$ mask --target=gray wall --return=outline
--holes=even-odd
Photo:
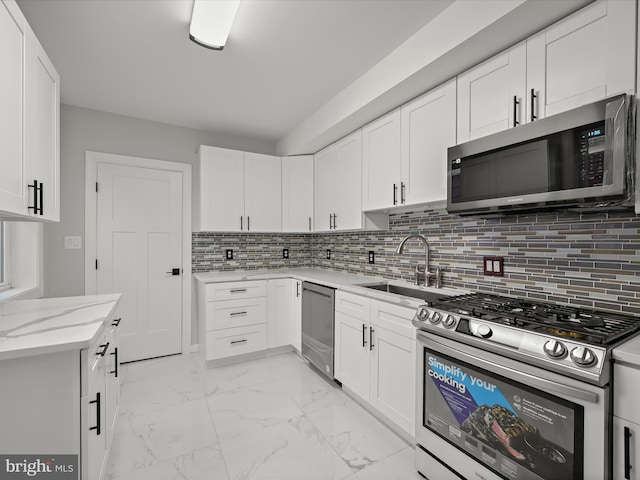
[[[44,226],[44,262],[45,296],[68,296],[84,294],[84,276],[85,154],[87,150],[193,164],[197,157],[196,152],[199,145],[203,144],[268,154],[275,154],[275,145],[267,142],[254,141],[148,121],[65,105],[61,109],[61,152],[60,159],[61,223]],[[63,250],[63,239],[64,235],[81,235],[83,239],[83,250]]]

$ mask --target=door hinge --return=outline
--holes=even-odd
[[[98,261],[96,258],[95,263],[95,269],[98,270]]]
[[[98,191],[98,182],[96,182],[95,187],[96,194]]]

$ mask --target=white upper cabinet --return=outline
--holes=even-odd
[[[401,137],[401,117],[400,108],[367,125],[362,129],[363,143],[363,207],[364,211],[389,207],[400,204],[401,174],[400,149]]]
[[[458,76],[457,85],[458,106],[457,111],[457,142],[461,143],[516,126],[522,123],[525,115],[524,109],[526,69],[526,42],[521,42],[515,46],[474,67],[466,72]]]
[[[336,143],[337,181],[337,189],[336,210],[333,222],[334,230],[349,230],[362,228],[362,132],[358,130]]]
[[[461,143],[529,122],[635,89],[636,1],[598,0],[511,48],[478,65],[458,76],[458,115],[457,142]]]
[[[194,219],[194,229],[204,231],[241,231],[244,226],[244,153],[240,151],[208,146],[200,146],[199,202],[200,212],[199,218]]]
[[[315,215],[314,227],[315,231],[351,230],[362,228],[362,132],[358,131],[329,146],[314,155],[314,187],[315,203],[314,207]]]
[[[281,217],[282,213],[281,184],[281,157],[245,152],[244,157],[244,189],[246,224],[244,230],[252,232],[282,232],[282,224]]]
[[[26,199],[25,162],[23,148],[23,133],[24,113],[23,109],[24,87],[24,77],[25,71],[23,65],[25,47],[26,21],[15,3],[2,0],[0,4],[0,63],[3,67],[3,72],[0,76],[0,157],[0,210],[4,212],[22,214],[26,213]]]
[[[0,166],[0,217],[18,220],[23,219],[45,221],[59,221],[59,76],[18,7],[14,0],[0,0],[0,64],[4,65],[0,81]]]
[[[446,200],[447,188],[447,148],[456,144],[456,78],[401,107],[401,177],[399,202],[404,205],[411,205]]]
[[[25,101],[25,154],[27,170],[26,180],[30,186],[27,191],[28,207],[28,214],[33,215],[40,220],[59,221],[60,215],[60,198],[59,183],[60,162],[59,155],[60,77],[41,45],[29,27],[27,27]]]
[[[282,158],[282,232],[312,232],[313,206],[313,155],[302,155]]]
[[[333,215],[336,209],[337,173],[337,161],[335,144],[332,144],[314,155],[314,230],[317,231],[327,231],[333,229]]]
[[[199,197],[194,220],[194,231],[265,232],[281,232],[281,158],[272,156],[201,145],[200,152],[198,193]]]
[[[635,48],[636,2],[599,0],[527,39],[527,78],[528,110],[527,121],[531,120],[531,114],[540,118],[558,113],[614,95],[635,89]]]

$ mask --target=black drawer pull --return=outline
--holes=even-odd
[[[373,350],[374,345],[373,342],[373,337],[374,329],[371,327],[370,326],[369,333],[369,349],[370,351]]]
[[[632,467],[630,463],[630,439],[632,435],[631,431],[630,431],[629,427],[624,427],[624,467],[625,477],[624,475],[625,480],[630,480],[631,476],[631,471]]]
[[[96,400],[91,401],[88,403],[92,404],[96,404],[96,409],[97,417],[96,426],[88,428],[90,429],[88,430],[96,430],[96,435],[100,435],[101,433],[101,424],[100,420],[101,414],[100,416],[101,408],[101,396],[100,392],[96,392]]]
[[[367,343],[366,338],[366,330],[367,328],[363,323],[362,328],[362,347],[365,348]]]
[[[115,351],[110,354],[115,356],[115,369],[112,371],[109,372],[115,374],[115,378],[118,378],[118,371],[119,367],[118,360],[118,349],[117,347],[113,350]]]
[[[109,342],[105,343],[107,344],[102,344],[99,346],[103,349],[95,354],[104,357],[107,351],[109,346]]]
[[[112,325],[113,326],[118,327],[122,319],[121,318],[121,317],[118,318],[113,320]]]
[[[243,340],[235,340],[230,342],[230,344],[235,345],[233,344],[238,344],[245,343],[249,340],[246,339],[241,339]]]
[[[243,289],[234,289],[230,290],[230,293],[246,293],[247,291],[247,289],[245,288]]]
[[[514,127],[518,126],[520,122],[517,119],[517,110],[519,103],[517,96],[513,96],[513,127]]]
[[[230,313],[230,316],[236,316],[247,315],[247,312],[245,311],[241,311],[243,312],[234,312]]]

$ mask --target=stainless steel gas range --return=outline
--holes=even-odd
[[[507,479],[530,480],[606,479],[611,477],[611,349],[640,330],[640,322],[635,317],[606,312],[485,294],[469,294],[439,299],[419,307],[413,321],[418,330],[416,458],[418,472],[430,479]]]

